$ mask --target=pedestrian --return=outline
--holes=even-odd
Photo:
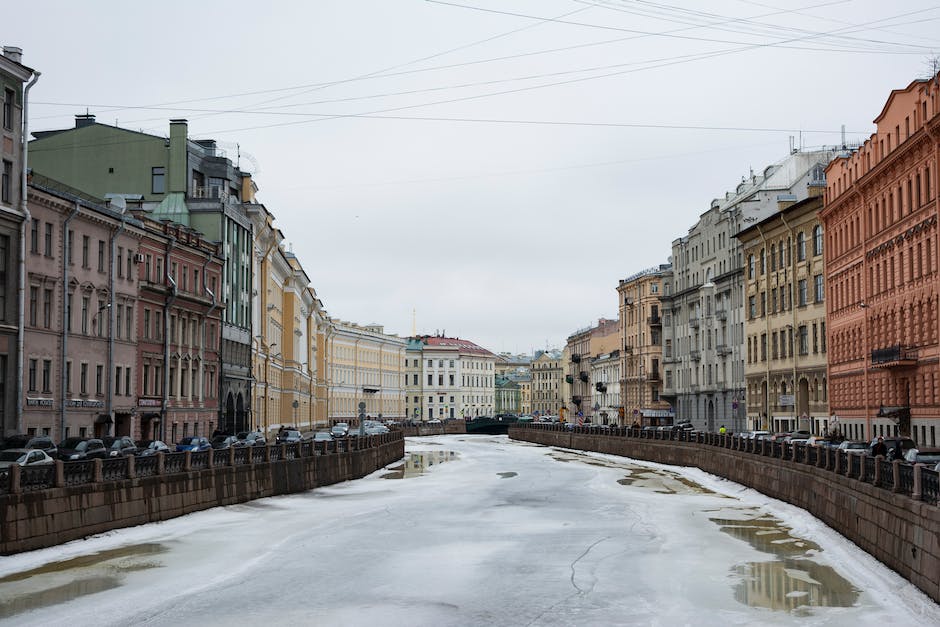
[[[884,438],[880,436],[876,444],[872,448],[871,455],[876,457],[877,456],[887,457],[888,451],[887,447],[884,442]]]
[[[723,424],[720,426],[719,433],[719,434],[724,435],[725,435],[727,431],[725,426]]]

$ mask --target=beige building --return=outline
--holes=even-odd
[[[254,202],[253,183],[246,179],[251,188],[243,190],[246,212],[253,222],[255,266],[253,293],[252,325],[256,333],[252,346],[252,359],[255,382],[253,389],[253,424],[267,432],[287,424],[303,429],[311,429],[318,424],[325,424],[325,395],[317,377],[319,342],[326,321],[322,306],[310,285],[309,279],[296,256],[284,249],[284,234],[274,226],[274,216],[261,204]]]
[[[671,405],[660,396],[663,386],[663,356],[664,350],[671,356],[672,352],[671,341],[664,349],[662,334],[663,326],[661,297],[672,278],[671,264],[662,265],[642,271],[620,281],[617,288],[619,305],[619,335],[622,349],[620,355],[620,397],[624,411],[624,420],[629,424],[651,425],[672,424],[674,415]]]
[[[524,415],[531,415],[533,410],[532,401],[532,375],[530,373],[519,379],[516,381],[519,385],[520,393],[520,412]]]
[[[565,397],[563,393],[564,371],[564,363],[561,351],[554,350],[539,353],[531,364],[531,413],[542,415],[560,415],[561,411],[565,404]]]
[[[578,419],[593,420],[595,415],[599,415],[600,408],[592,403],[594,385],[591,379],[591,359],[596,356],[617,350],[619,344],[618,321],[600,318],[597,325],[580,329],[567,338],[566,348],[569,354],[569,359],[566,363],[565,381],[570,387],[570,395],[566,397],[570,418],[574,421]]]
[[[804,428],[821,435],[828,427],[829,411],[826,372],[826,330],[825,271],[823,263],[823,231],[818,216],[822,206],[823,186],[814,186],[810,192],[816,194],[798,203],[792,197],[782,197],[778,212],[742,230],[737,236],[744,254],[745,318],[744,328],[746,352],[744,373],[747,387],[747,420],[749,428],[782,431]]]
[[[363,325],[333,319],[327,341],[327,349],[329,357],[329,387],[328,415],[331,422],[354,422],[359,414],[359,403],[365,403],[365,415],[374,419],[385,419],[403,420],[406,416],[405,366],[407,339],[385,333],[382,325]]]
[[[744,255],[746,362],[747,418],[748,428],[770,430],[776,432],[804,428],[820,435],[828,428],[829,414],[827,390],[826,324],[823,246],[823,230],[817,215],[822,207],[822,186],[814,187],[815,195],[797,203],[789,197],[781,199],[779,211],[741,231],[738,236]]]

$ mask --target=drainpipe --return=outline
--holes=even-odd
[[[114,379],[114,331],[116,311],[114,306],[115,294],[114,278],[115,272],[115,255],[116,241],[126,228],[126,215],[127,209],[126,201],[121,212],[121,222],[110,238],[110,256],[108,285],[109,293],[109,301],[107,359],[108,374],[107,375],[106,412],[114,425],[113,397]],[[112,429],[109,425],[108,432]],[[127,254],[131,254],[130,249]]]
[[[63,236],[64,242],[62,264],[62,300],[63,304],[61,349],[60,360],[60,435],[61,439],[65,439],[66,415],[66,399],[67,391],[66,387],[67,373],[68,338],[69,334],[68,323],[71,313],[68,298],[68,259],[72,244],[68,227],[70,223],[80,209],[80,204],[76,201],[72,210],[64,222],[63,227]]]
[[[176,240],[172,235],[168,237],[164,263],[165,283],[169,284],[169,288],[163,308],[164,343],[163,376],[163,383],[161,405],[161,440],[166,441],[166,429],[169,388],[170,336],[170,310],[177,297],[177,285],[170,273],[170,255]]]
[[[200,350],[201,363],[205,364],[204,359],[205,348],[207,337],[208,321],[213,312],[218,308],[218,304],[216,296],[208,287],[206,273],[210,260],[208,257],[203,265],[202,272],[202,283],[203,291],[209,294],[212,299],[212,304],[206,313],[203,322],[203,327],[202,340]],[[217,428],[221,429],[221,422],[219,412],[216,414]],[[221,363],[219,363],[219,372],[221,372]],[[222,353],[218,350],[217,355]],[[204,388],[204,380],[203,382],[203,390]]]
[[[18,298],[17,346],[16,387],[17,400],[15,404],[15,411],[16,433],[24,432],[22,416],[22,409],[25,403],[23,380],[23,373],[25,353],[25,302],[26,266],[26,231],[31,221],[31,215],[28,206],[27,170],[28,162],[28,93],[42,74],[38,71],[33,71],[33,78],[24,89],[23,100],[21,149],[22,158],[21,169],[21,211],[23,219],[20,228]]]

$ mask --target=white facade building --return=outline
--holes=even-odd
[[[406,370],[409,377],[407,392],[409,417],[420,421],[454,419],[469,419],[479,416],[493,416],[495,411],[495,373],[496,355],[468,340],[435,336],[422,336],[413,339],[407,357],[413,364],[420,346],[420,367],[409,366]],[[418,375],[419,386],[414,385],[414,375]]]

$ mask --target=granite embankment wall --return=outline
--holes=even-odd
[[[189,470],[189,454],[180,472],[166,472],[161,456],[158,473],[136,478],[132,457],[128,479],[102,480],[102,461],[93,463],[95,480],[77,485],[63,485],[63,464],[58,462],[56,487],[0,494],[0,554],[7,555],[51,546],[111,530],[164,520],[215,507],[235,504],[266,497],[300,492],[363,477],[404,457],[404,440],[399,432],[382,437],[366,448],[319,454],[313,446],[297,447],[298,455],[284,455],[285,448],[271,447],[261,455],[242,455],[244,463],[211,464],[208,468]]]
[[[544,445],[597,452],[672,465],[694,467],[754,489],[766,495],[804,509],[911,582],[935,601],[940,603],[940,507],[876,485],[879,481],[861,480],[821,467],[701,442],[657,440],[595,433],[572,433],[567,431],[531,428],[510,428],[510,438]]]

